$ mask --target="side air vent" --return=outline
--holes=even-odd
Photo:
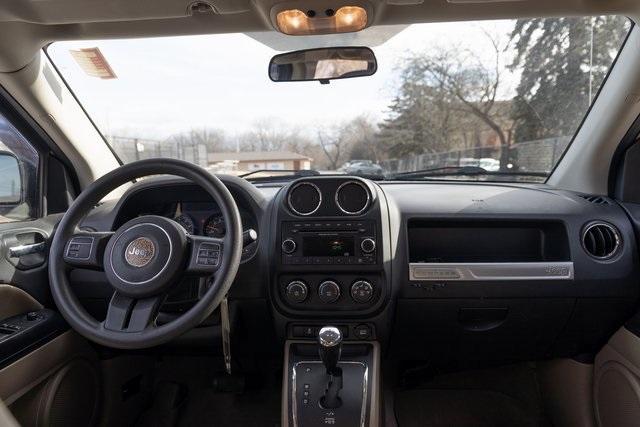
[[[612,225],[602,222],[590,223],[585,227],[582,238],[582,243],[583,247],[588,254],[597,259],[607,259],[611,258],[617,254],[622,243],[619,231]]]
[[[600,205],[608,205],[610,204],[608,200],[603,197],[595,195],[580,195],[580,197],[593,204]]]

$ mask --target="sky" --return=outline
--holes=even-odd
[[[56,42],[47,49],[53,61],[103,133],[107,135],[162,139],[174,134],[205,127],[219,129],[232,136],[248,131],[259,121],[297,128],[310,133],[321,127],[347,121],[361,115],[366,115],[376,121],[383,120],[396,93],[401,60],[410,54],[435,48],[470,49],[490,65],[494,59],[485,31],[505,39],[516,21],[486,21],[480,22],[421,24],[409,26],[382,44],[372,47],[378,60],[378,71],[374,76],[334,81],[327,85],[311,82],[274,83],[267,76],[268,63],[273,55],[281,53],[244,34],[230,34],[146,39]],[[117,79],[104,80],[86,75],[71,56],[70,49],[99,47],[117,75]],[[297,46],[316,47],[323,41],[322,36],[295,40]],[[358,40],[363,44],[379,36],[383,29],[366,29]],[[502,97],[508,97],[515,88],[517,76],[509,76]]]

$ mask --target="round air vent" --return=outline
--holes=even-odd
[[[621,245],[621,238],[618,230],[612,225],[602,222],[596,222],[588,225],[583,232],[582,241],[583,246],[587,253],[593,257],[599,259],[607,259],[616,255]]]
[[[336,204],[341,211],[346,214],[353,215],[359,214],[363,212],[368,208],[370,201],[370,195],[368,190],[364,184],[358,181],[349,181],[340,185],[336,191],[335,198]]]
[[[293,186],[288,195],[288,203],[291,210],[296,214],[305,216],[315,213],[320,207],[322,200],[322,193],[316,185],[308,182],[302,182]]]

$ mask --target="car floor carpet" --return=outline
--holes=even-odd
[[[241,394],[225,393],[217,393],[209,389],[205,389],[189,397],[187,404],[178,424],[179,426],[246,427],[274,427],[280,425],[280,390],[268,390],[245,392]]]
[[[499,368],[465,372],[438,376],[412,388],[397,390],[395,397],[395,414],[399,427],[509,427],[513,426],[530,427],[545,427],[551,425],[542,408],[535,367],[527,364]]]
[[[156,368],[156,381],[161,384],[168,381],[181,384],[187,391],[186,396],[180,406],[179,413],[173,426],[250,427],[256,426],[265,427],[280,426],[281,371],[277,372],[278,364],[274,366],[266,362],[262,375],[254,375],[247,377],[240,387],[235,387],[225,384],[226,374],[220,371],[221,359],[206,357],[164,357]],[[221,388],[232,391],[220,391]]]

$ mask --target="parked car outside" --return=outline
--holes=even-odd
[[[370,160],[353,160],[343,166],[343,170],[346,174],[359,175],[384,175],[384,169],[378,164]]]

